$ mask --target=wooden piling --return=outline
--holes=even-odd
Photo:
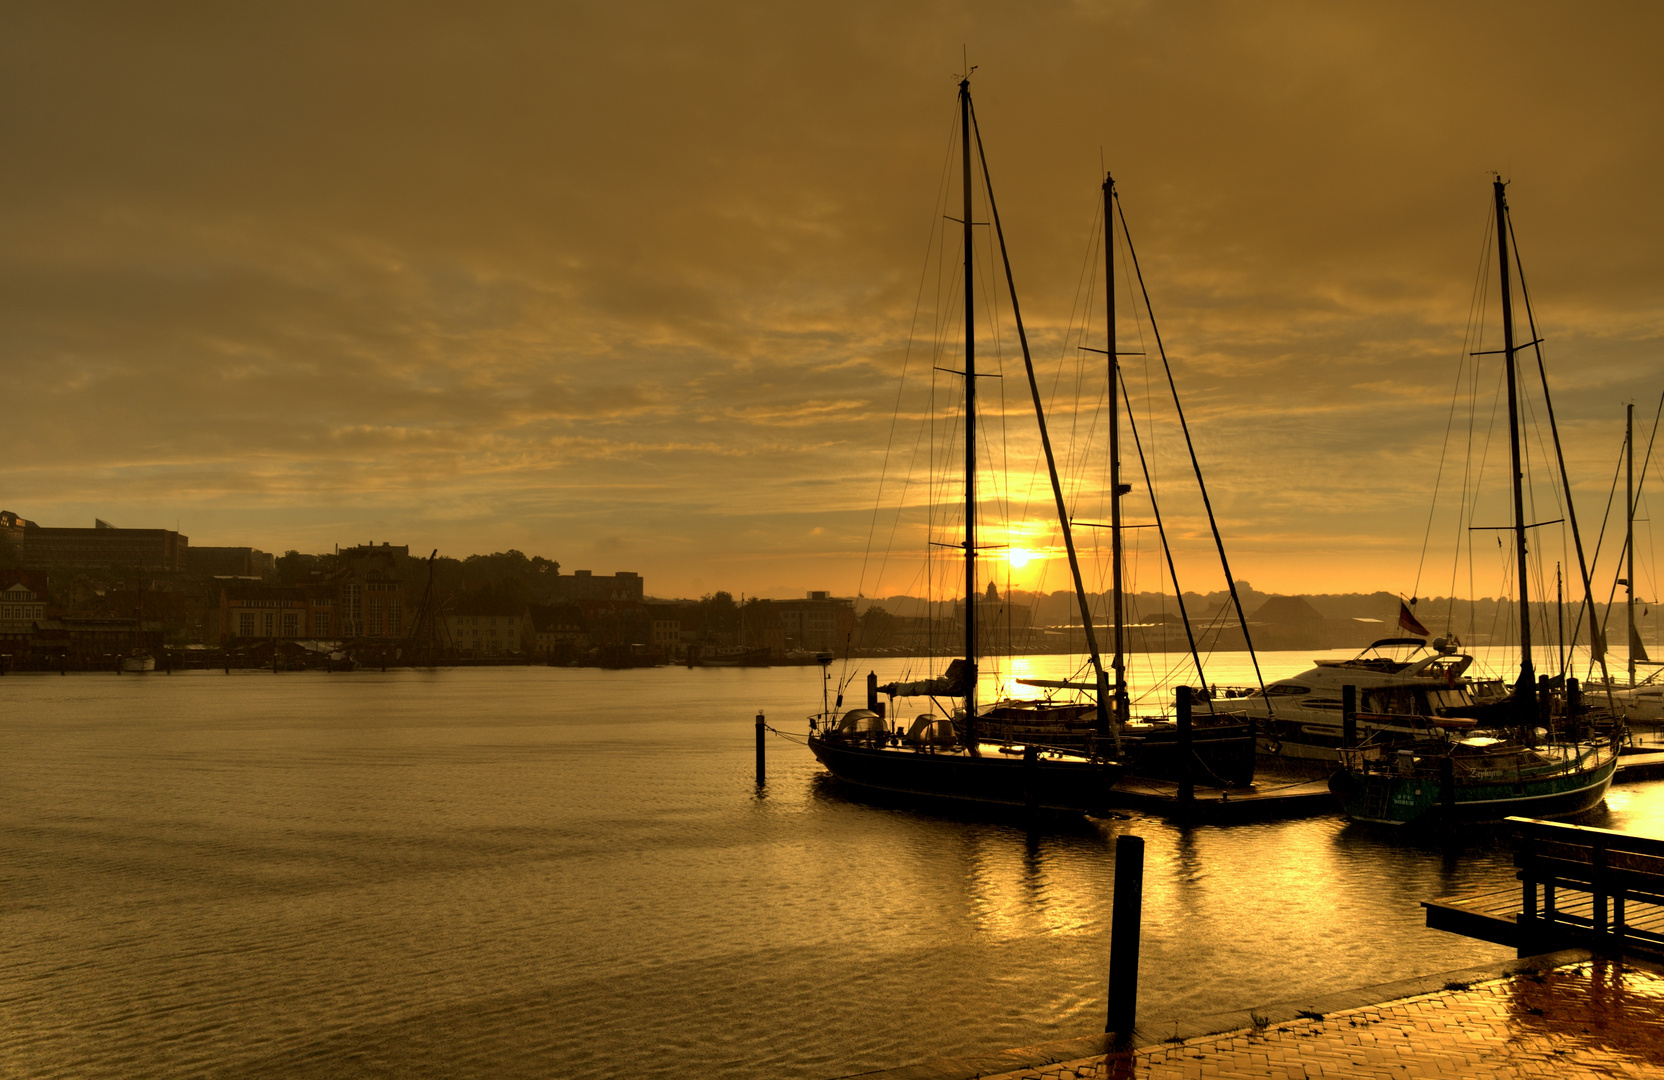
[[[755,781],[758,786],[763,786],[766,782],[765,745],[765,734],[766,730],[765,715],[761,710],[756,716],[755,723]]]
[[[1136,1021],[1137,987],[1140,939],[1144,843],[1141,837],[1124,835],[1117,838],[1116,846],[1112,916],[1108,1012],[1105,1032],[1116,1034],[1120,1042],[1131,1040]]]
[[[1194,800],[1192,708],[1192,688],[1187,685],[1180,685],[1176,691],[1177,738],[1180,769],[1179,796],[1181,811],[1189,809]]]
[[[1356,712],[1357,686],[1348,684],[1342,687],[1343,734],[1342,745],[1348,749],[1357,746],[1357,727]]]

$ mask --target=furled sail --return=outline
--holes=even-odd
[[[899,681],[879,686],[879,691],[893,697],[930,696],[962,697],[970,690],[974,675],[974,670],[966,659],[959,658],[952,661],[943,675],[925,680]]]

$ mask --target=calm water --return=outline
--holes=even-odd
[[[1146,1018],[1240,1007],[1502,958],[1505,950],[1424,929],[1418,900],[1512,877],[1507,857],[1480,835],[1448,850],[1398,844],[1331,818],[1223,829],[1180,829],[1149,819],[1097,821],[1040,837],[840,800],[802,745],[772,738],[765,797],[751,783],[753,714],[798,730],[821,694],[818,669],[608,671],[508,668],[397,673],[4,677],[0,694],[0,1074],[31,1076],[360,1077],[832,1076],[981,1048],[1000,1048],[1101,1030],[1115,835],[1132,830],[1148,841],[1141,1011]],[[1664,788],[1618,788],[1594,823],[1656,831],[1664,818]],[[1266,658],[1268,676],[1305,666],[1304,655]]]

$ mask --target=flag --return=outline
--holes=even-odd
[[[1400,606],[1399,625],[1402,629],[1416,635],[1424,637],[1430,636],[1430,632],[1416,619],[1407,605],[1401,600]]]

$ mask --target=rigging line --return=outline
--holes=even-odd
[[[1505,216],[1519,278],[1521,293],[1525,303],[1527,317],[1541,382],[1558,464],[1566,501],[1566,511],[1571,527],[1586,596],[1592,605],[1592,588],[1589,568],[1577,523],[1574,504],[1548,383],[1541,345],[1541,337],[1537,330],[1516,236],[1512,224],[1511,212]],[[1602,673],[1606,677],[1608,705],[1616,710],[1611,694],[1610,673],[1607,669],[1604,646],[1599,657]]]
[[[1227,583],[1262,694],[1266,692],[1263,676],[1253,648],[1246,618],[1243,611],[1235,579],[1231,573],[1221,537],[1177,391],[1176,385],[1159,331],[1133,243],[1125,221],[1124,211],[1118,193],[1115,197],[1116,210],[1122,226],[1122,231],[1151,323],[1151,331],[1161,357],[1189,454],[1196,475]]]
[[[1061,530],[1067,547],[1084,620],[1086,639],[1092,653],[1097,685],[1097,711],[1100,724],[1107,726],[1107,676],[1103,669],[1079,571],[1066,507],[1044,418],[1044,411],[1017,296],[1002,227],[998,213],[974,107],[972,111],[972,129],[976,137],[990,213],[999,245],[1012,302],[1014,316],[1048,467]],[[1115,752],[1120,754],[1120,732],[1112,725],[1109,729]]]
[[[1488,297],[1489,276],[1487,272],[1493,234],[1494,203],[1487,203],[1480,255],[1475,271],[1475,285],[1470,298],[1470,309],[1464,333],[1464,352],[1458,364],[1458,387],[1464,370],[1468,375],[1468,419],[1461,498],[1458,509],[1456,526],[1458,531],[1452,568],[1449,610],[1453,619],[1457,583],[1464,540],[1467,545],[1470,576],[1469,597],[1473,595],[1471,538],[1463,530],[1464,520],[1471,522],[1469,499],[1475,485],[1473,452],[1478,403],[1479,361],[1470,354],[1482,344],[1485,323],[1484,314]],[[1472,610],[1470,606],[1469,637],[1473,636]]]
[[[1621,448],[1615,465],[1613,478],[1609,488],[1609,495],[1602,519],[1602,527],[1597,536],[1594,552],[1593,567],[1598,568],[1601,551],[1604,544],[1604,535],[1611,518],[1612,505],[1615,499],[1616,487],[1624,466],[1624,452]],[[1600,627],[1595,626],[1595,617],[1591,600],[1587,604],[1591,634],[1591,653],[1590,662],[1586,671],[1592,675],[1594,665],[1594,649],[1604,649],[1604,621]],[[1579,622],[1574,622],[1574,626],[1579,625],[1585,613],[1585,605],[1580,603],[1577,618]]]
[[[919,316],[922,309],[922,300],[930,266],[930,252],[935,246],[937,233],[940,228],[940,214],[933,214],[913,313],[892,415],[885,453],[882,461],[879,481],[867,543],[858,580],[859,585],[865,584],[881,507],[890,458],[901,413],[911,355],[916,338]],[[949,131],[936,203],[940,209],[945,201],[952,156],[954,124],[950,122]],[[880,564],[880,576],[888,555]]]
[[[1616,557],[1617,569],[1614,573],[1613,584],[1608,596],[1606,609],[1601,615],[1601,628],[1603,639],[1607,636],[1618,582],[1618,576],[1622,571],[1625,555],[1628,549],[1628,536],[1627,531]],[[1644,483],[1647,469],[1658,427],[1658,415],[1655,420],[1642,470],[1641,483]],[[1615,495],[1617,478],[1615,473],[1613,484],[1613,493],[1608,502],[1608,516],[1610,516],[1610,504]],[[1664,396],[1660,398],[1660,413],[1664,413]],[[1635,587],[1632,581],[1629,587],[1633,595]],[[1624,453],[1632,452],[1631,448],[1626,445]],[[1619,468],[1622,468],[1623,454],[1621,454]],[[1626,649],[1632,647],[1632,643],[1626,642]],[[1628,509],[1626,505],[1625,511],[1627,519]]]
[[[1198,678],[1204,688],[1208,686],[1201,657],[1183,600],[1183,594],[1158,502],[1152,497],[1151,502],[1156,524],[1172,581],[1178,598],[1179,611],[1196,668]],[[1147,486],[1151,483],[1150,473],[1137,427],[1129,415],[1129,425]],[[1131,414],[1131,402],[1126,390],[1125,376],[1120,371],[1121,393],[1128,401],[1128,410]],[[1214,712],[1212,695],[1208,695],[1208,706],[1210,714]],[[1272,705],[1268,696],[1267,700],[1268,715]]]

